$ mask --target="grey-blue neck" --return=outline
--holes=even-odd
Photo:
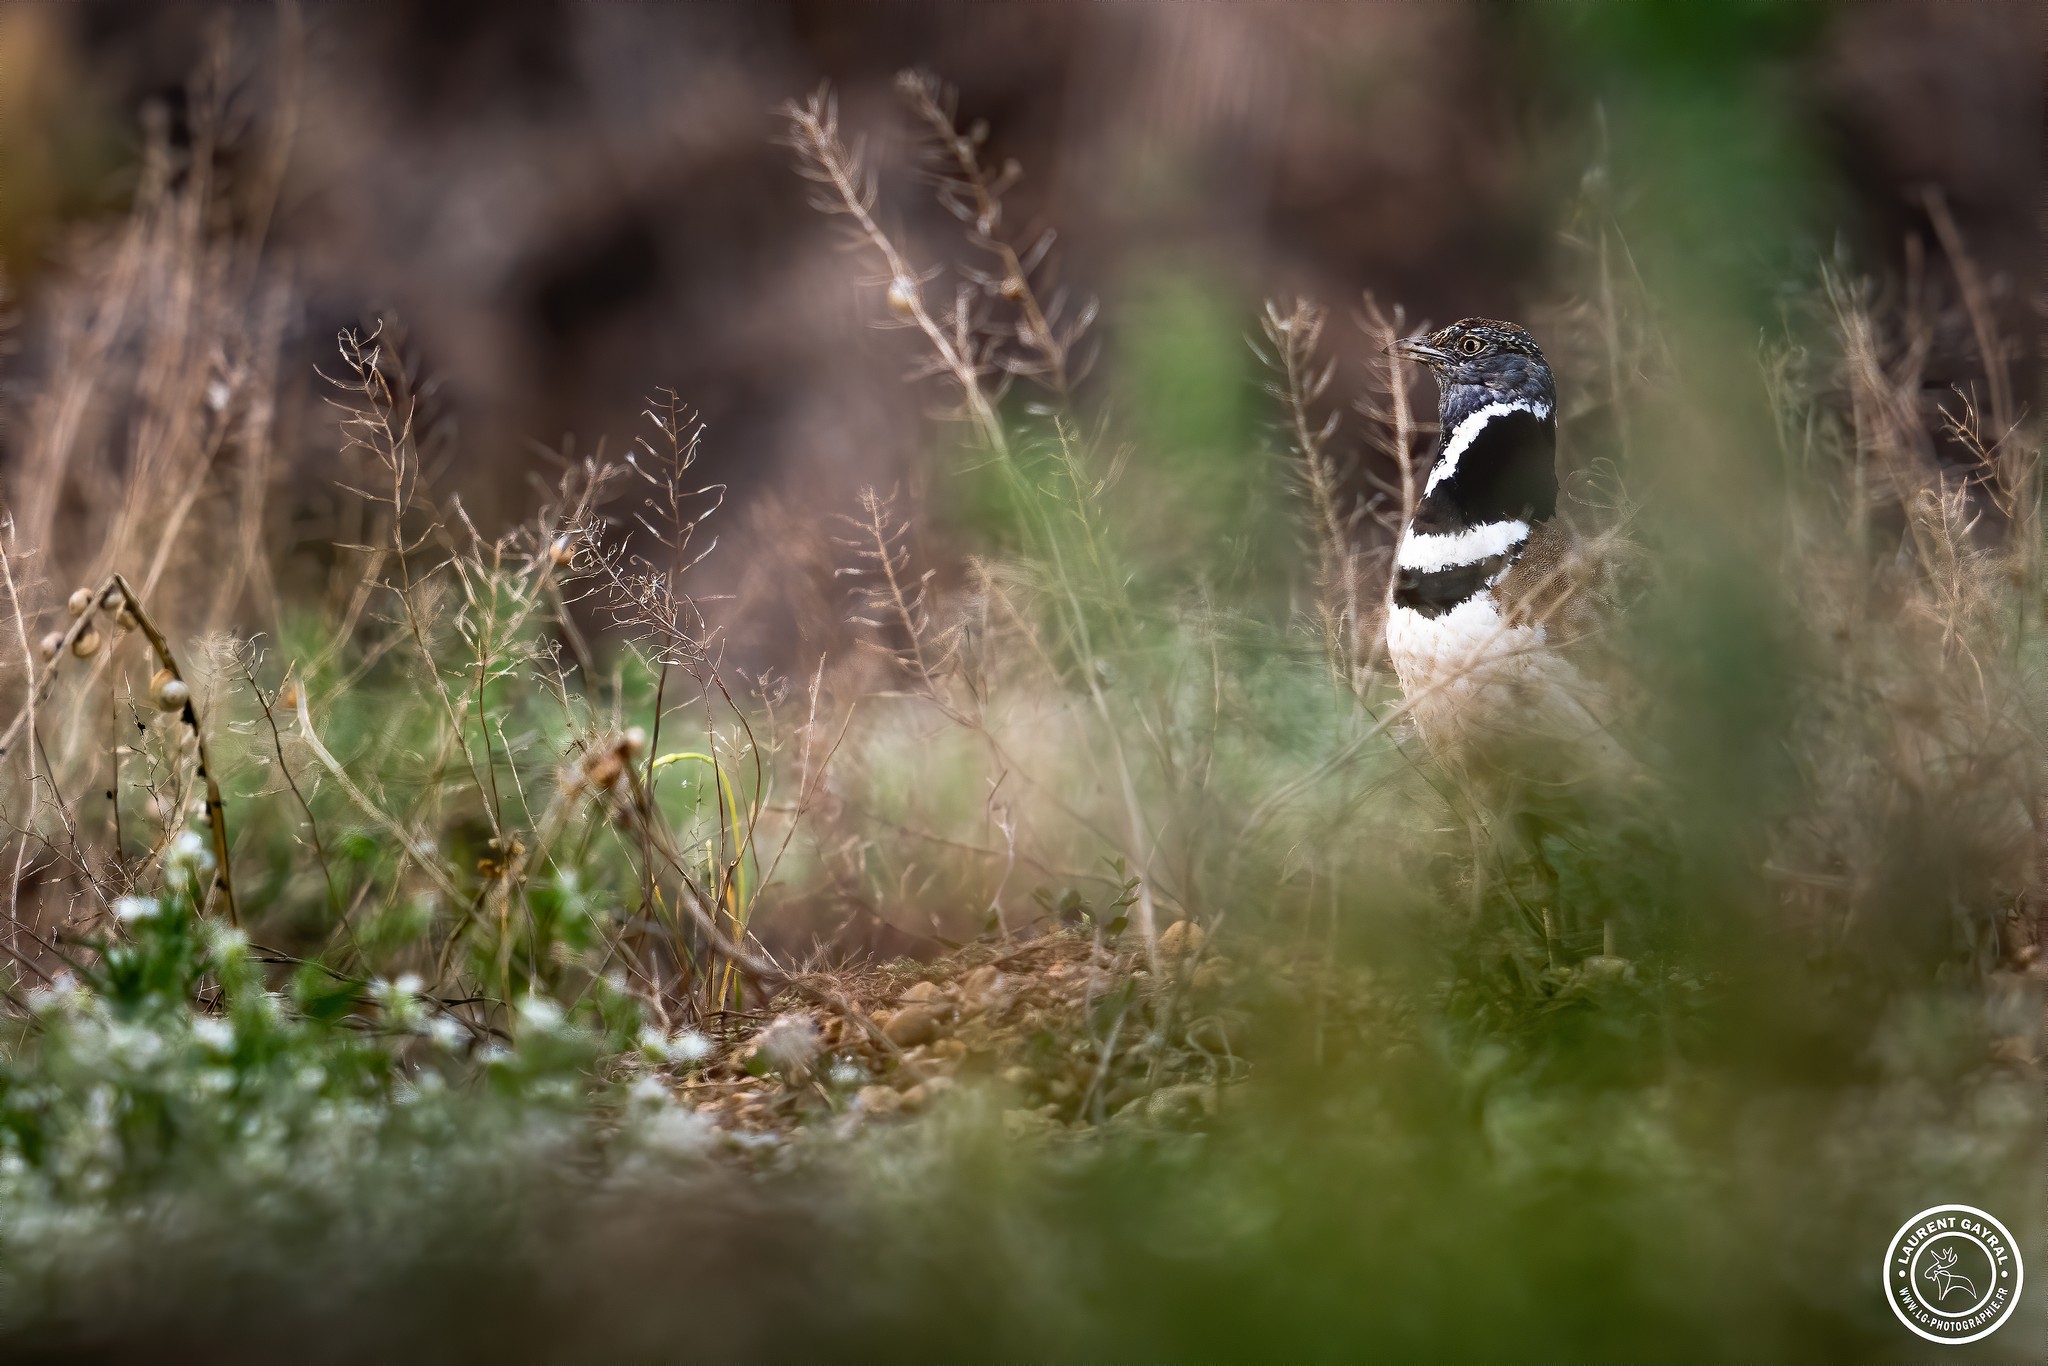
[[[1484,382],[1469,382],[1452,373],[1440,375],[1440,429],[1447,442],[1461,420],[1491,404],[1517,400],[1532,406],[1554,411],[1556,398],[1554,381],[1548,366],[1539,361],[1517,355],[1492,358]]]

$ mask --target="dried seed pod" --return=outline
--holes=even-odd
[[[118,587],[109,586],[101,596],[100,605],[105,611],[117,613],[127,608],[126,598]]]
[[[565,568],[571,566],[574,560],[575,550],[572,538],[565,534],[555,538],[549,549],[549,558],[556,567]]]
[[[92,591],[87,588],[79,588],[70,595],[67,604],[68,611],[73,618],[81,617],[91,608],[93,601]]]
[[[88,626],[72,640],[71,649],[75,657],[82,659],[90,658],[99,652],[102,642],[102,637],[96,628]]]
[[[118,630],[125,633],[136,629],[139,623],[133,612],[125,605],[115,614],[115,625]]]
[[[645,750],[648,739],[647,732],[641,727],[635,726],[627,729],[621,739],[621,749],[628,756],[635,756]]]
[[[919,295],[919,287],[917,281],[907,276],[900,275],[892,279],[887,290],[887,305],[892,313],[905,318],[913,316],[916,309]]]
[[[618,782],[624,771],[623,759],[617,747],[592,752],[586,756],[582,766],[585,779],[592,788],[601,791],[609,790]]]
[[[39,645],[39,652],[45,661],[53,661],[64,646],[64,633],[60,631],[54,631],[44,636]]]
[[[170,712],[182,709],[190,699],[189,686],[166,669],[161,669],[151,678],[150,693],[153,704],[162,711]]]
[[[276,706],[281,709],[289,711],[296,711],[299,704],[299,690],[296,683],[287,681],[279,691],[276,701]]]

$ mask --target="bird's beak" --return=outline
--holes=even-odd
[[[1435,368],[1452,361],[1451,355],[1435,346],[1425,337],[1412,337],[1398,340],[1389,348],[1395,355]]]

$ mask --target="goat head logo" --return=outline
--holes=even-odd
[[[1966,1277],[1952,1272],[1959,1257],[1953,1248],[1942,1248],[1930,1254],[1928,1267],[1920,1274],[1935,1285],[1935,1298],[1937,1302],[1943,1301],[1949,1293],[1958,1288],[1965,1289],[1970,1300],[1974,1300],[1978,1294],[1974,1286]]]

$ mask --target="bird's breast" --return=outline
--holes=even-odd
[[[1509,621],[1495,592],[1528,542],[1531,526],[1521,519],[1505,519],[1437,531],[1411,525],[1396,548],[1396,574],[1385,631],[1389,654],[1419,725],[1440,734],[1451,720],[1490,710],[1536,665],[1546,637],[1541,624]]]
[[[1540,624],[1510,624],[1502,613],[1492,593],[1485,588],[1442,610],[1426,610],[1396,602],[1390,608],[1386,626],[1389,654],[1406,693],[1413,699],[1426,695],[1456,703],[1468,702],[1490,684],[1505,681],[1504,675],[1521,672],[1544,643],[1544,631]]]

